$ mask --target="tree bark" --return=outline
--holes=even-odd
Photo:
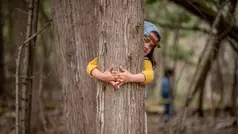
[[[97,44],[98,39],[97,32],[97,19],[96,0],[87,0],[83,1],[75,0],[66,0],[62,1],[56,0],[52,1],[53,20],[54,42],[54,47],[56,63],[57,66],[53,67],[58,70],[59,74],[60,81],[63,89],[64,103],[64,107],[65,125],[69,134],[95,134],[96,132],[96,85],[91,78],[87,75],[86,70],[87,65],[89,61],[96,57],[96,51],[98,48]]]
[[[31,120],[31,109],[32,89],[33,78],[34,52],[34,48],[36,41],[36,34],[32,33],[37,31],[37,27],[38,11],[37,5],[39,1],[34,1],[34,0],[29,2],[28,19],[26,33],[26,40],[24,43],[20,44],[17,61],[16,76],[16,111],[17,115],[16,124],[16,133],[29,134],[31,133],[30,128],[31,130],[30,118]],[[21,104],[19,105],[20,100],[18,99],[21,99]],[[19,107],[21,107],[20,112],[19,114]],[[19,121],[21,126],[20,128],[19,123]],[[20,98],[19,96],[20,93]],[[19,120],[20,117],[20,122]]]
[[[36,61],[35,55],[36,43],[36,39],[38,38],[34,37],[30,42],[29,51],[29,75],[30,77],[34,77],[30,83],[28,88],[29,90],[28,96],[29,100],[29,106],[28,104],[29,109],[31,109],[29,114],[32,115],[31,118],[28,119],[29,124],[28,128],[30,129],[30,133],[36,133],[38,124],[39,122],[36,120],[40,120],[38,111],[39,107],[39,103],[37,106],[37,101],[36,99],[37,97],[39,101],[41,99],[39,98],[38,97],[37,82],[37,77],[35,72],[38,71],[36,67],[35,61]],[[32,29],[31,34],[33,34],[37,32],[38,22],[39,10],[40,0],[35,0],[33,4],[33,13],[31,29]]]
[[[121,66],[128,70],[132,73],[138,73],[142,71],[143,65],[143,44],[142,40],[143,34],[143,1],[133,0],[130,1],[100,0],[99,5],[100,10],[99,14],[99,69],[102,71],[106,70],[109,66],[113,64],[113,70],[116,71],[118,70],[119,66]],[[97,91],[97,134],[140,134],[145,133],[144,92],[144,87],[137,84],[127,84],[123,85],[120,89],[115,89],[110,85],[104,83],[98,82]]]

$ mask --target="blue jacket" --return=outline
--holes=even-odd
[[[171,93],[171,82],[169,78],[168,77],[164,77],[162,80],[161,90],[161,94],[162,98],[167,99],[172,95],[170,95]]]

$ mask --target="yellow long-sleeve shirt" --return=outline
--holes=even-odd
[[[145,80],[143,84],[147,84],[151,82],[154,78],[154,72],[152,67],[152,63],[148,60],[144,60],[144,69],[141,73],[145,76]],[[96,68],[97,68],[97,58],[94,58],[93,60],[88,63],[87,69],[87,73],[91,76],[91,71]]]

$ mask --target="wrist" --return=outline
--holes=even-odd
[[[100,76],[100,80],[104,81],[105,82],[106,82],[106,78],[104,74],[102,73]]]
[[[134,82],[135,76],[136,75],[132,74],[129,76],[129,82]]]

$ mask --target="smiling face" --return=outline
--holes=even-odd
[[[149,35],[151,35],[149,39],[149,37],[144,37],[144,51],[145,55],[144,56],[148,55],[151,51],[152,49],[156,47],[156,43],[159,39],[157,35],[153,32]]]

